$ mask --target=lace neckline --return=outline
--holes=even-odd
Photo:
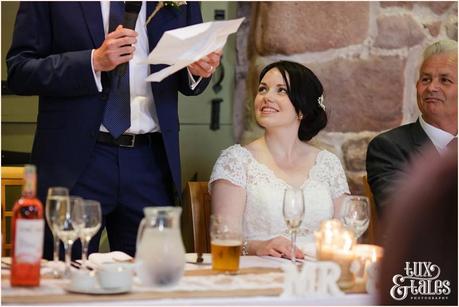
[[[255,164],[264,170],[279,182],[283,185],[288,187],[291,188],[297,188],[295,187],[294,187],[288,183],[283,179],[277,176],[272,169],[271,169],[266,165],[258,161],[253,155],[246,147],[242,146],[239,144],[236,145],[240,147],[240,148],[244,150],[255,162]],[[303,182],[298,188],[303,189],[310,180],[312,171],[317,167],[318,167],[318,163],[319,159],[326,150],[320,150],[318,154],[316,155],[315,160],[313,165],[309,170],[307,176]]]

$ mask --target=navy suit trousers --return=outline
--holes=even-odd
[[[97,143],[87,167],[71,191],[70,195],[77,195],[87,199],[98,200],[101,204],[103,215],[103,221],[101,229],[91,241],[89,248],[89,253],[97,251],[100,237],[103,227],[106,226],[111,251],[122,251],[132,256],[135,256],[136,236],[139,224],[144,215],[143,208],[149,206],[173,206],[173,185],[161,137],[159,135],[151,144],[132,148],[119,147]],[[45,258],[52,259],[52,236],[48,230],[45,242]],[[78,240],[74,245],[72,258],[78,260],[81,256],[81,246]]]

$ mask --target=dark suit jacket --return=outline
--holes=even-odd
[[[8,75],[8,86],[19,95],[39,95],[39,108],[36,132],[32,153],[32,162],[38,166],[38,178],[39,196],[44,197],[47,187],[59,185],[71,188],[85,168],[95,144],[110,89],[108,78],[102,73],[103,93],[98,93],[91,69],[91,50],[99,47],[104,39],[103,23],[99,1],[91,2],[22,2],[17,15],[12,45],[7,55]],[[204,79],[194,91],[189,90],[187,70],[183,69],[159,83],[151,83],[159,121],[171,172],[177,191],[181,191],[180,182],[179,125],[177,106],[178,90],[186,95],[196,95],[204,90],[210,79]],[[150,50],[155,47],[164,31],[202,22],[199,2],[189,2],[178,9],[164,7],[156,14],[147,27]],[[151,14],[158,2],[147,2],[147,17]],[[151,65],[151,71],[155,72],[165,67],[164,65]]]
[[[367,151],[366,162],[367,178],[375,199],[380,214],[384,206],[384,202],[391,193],[392,188],[404,173],[407,163],[416,155],[421,153],[424,145],[429,146],[434,146],[422,128],[418,120],[414,123],[406,124],[383,133],[377,136],[369,143]]]

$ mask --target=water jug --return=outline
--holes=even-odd
[[[137,273],[143,285],[148,286],[171,286],[178,282],[183,275],[185,263],[185,251],[181,235],[180,226],[180,217],[182,209],[179,207],[147,207],[143,209],[145,216],[140,223],[137,236],[136,251],[136,261]]]

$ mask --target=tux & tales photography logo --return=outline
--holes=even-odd
[[[418,261],[414,262],[405,262],[404,274],[398,274],[393,276],[392,280],[394,284],[390,290],[390,294],[393,299],[400,301],[408,299],[411,300],[431,300],[433,304],[436,301],[446,300],[451,292],[451,284],[449,280],[443,280],[439,279],[441,268],[437,265],[431,262],[423,261]]]

